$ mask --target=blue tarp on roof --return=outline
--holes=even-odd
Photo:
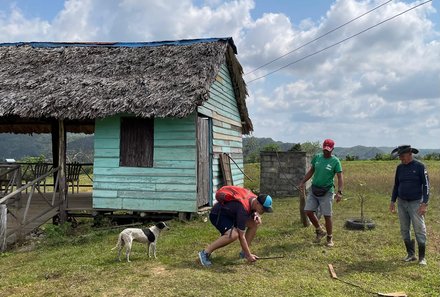
[[[198,43],[217,42],[228,42],[233,49],[235,54],[237,54],[237,50],[232,38],[233,37],[226,37],[222,38],[214,38],[192,39],[175,40],[167,41],[143,42],[27,42],[5,43],[0,43],[0,46],[29,46],[37,48],[46,48],[69,47],[154,47],[167,45],[174,46],[178,46],[189,45]]]

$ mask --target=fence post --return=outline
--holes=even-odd
[[[7,208],[5,204],[1,204],[0,207],[0,252],[4,252],[6,249],[6,243],[7,223]]]
[[[301,220],[304,227],[308,227],[311,223],[304,211],[306,196],[306,194],[305,189],[301,190],[300,188],[299,192],[300,204],[299,204]]]

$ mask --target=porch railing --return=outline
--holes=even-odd
[[[48,200],[38,186],[41,181],[52,175],[56,175],[54,186],[55,190],[58,188],[59,174],[59,167],[50,169],[48,172],[18,188],[0,199],[0,251],[3,252],[6,248],[8,236],[15,234],[20,239],[24,234],[25,228],[29,225],[53,210],[58,208],[61,202],[59,198],[56,202],[56,195],[60,194],[53,190],[52,199]],[[47,205],[47,207],[38,208],[41,210],[30,217],[30,211],[34,196],[34,194],[38,195]],[[27,203],[24,208],[22,206],[23,202]],[[8,218],[15,221],[8,222]],[[29,191],[29,193],[23,193]]]

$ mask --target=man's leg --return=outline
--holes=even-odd
[[[398,201],[398,213],[400,225],[400,230],[402,238],[404,242],[407,253],[407,256],[402,261],[408,262],[416,260],[415,253],[414,241],[411,240],[410,229],[411,219],[408,211],[409,211],[408,207],[409,205],[407,201],[400,199]]]
[[[210,258],[211,253],[217,249],[229,244],[234,241],[238,238],[238,233],[233,226],[233,220],[229,217],[211,213],[210,216],[210,220],[213,226],[222,234],[219,238],[209,245],[203,250],[198,253],[199,259],[203,266],[208,267],[212,265]]]
[[[332,208],[333,198],[334,194],[331,192],[327,192],[324,196],[320,197],[320,205],[323,216],[324,214],[325,222],[325,226],[327,234],[327,240],[326,245],[330,247],[334,246],[332,234]]]
[[[226,232],[216,240],[205,248],[205,253],[206,251],[209,255],[210,254],[216,250],[229,244],[238,239],[238,233],[236,229],[232,228]]]
[[[319,223],[318,219],[314,211],[305,211],[306,214],[312,224],[316,229],[321,228],[320,224]]]
[[[307,216],[313,225],[316,229],[320,228],[319,220],[316,216],[315,212],[318,208],[319,207],[319,203],[317,199],[310,191],[307,197],[306,204],[304,208],[304,211]]]
[[[400,199],[398,201],[398,213],[400,225],[400,230],[403,241],[411,241],[410,230],[410,217],[408,211],[408,202],[404,200]]]
[[[321,240],[326,234],[326,233],[322,228],[319,223],[319,221],[315,213],[319,206],[319,203],[318,198],[313,195],[313,193],[309,192],[304,209],[304,211],[312,224],[315,228],[316,237],[314,241],[314,243],[319,243]]]
[[[332,236],[332,216],[328,216],[326,215],[324,216],[325,220],[325,225],[326,231],[328,236]]]
[[[426,227],[425,223],[424,216],[422,216],[418,213],[418,209],[421,201],[415,201],[409,203],[408,209],[410,218],[413,225],[416,240],[418,244],[419,260],[419,264],[426,265],[425,253],[426,249]]]

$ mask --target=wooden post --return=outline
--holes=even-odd
[[[59,154],[58,157],[58,161],[60,169],[59,172],[60,173],[59,178],[59,186],[60,208],[60,214],[59,212],[60,219],[60,223],[63,223],[67,221],[67,216],[66,212],[67,204],[67,195],[66,172],[66,133],[64,124],[64,120],[59,120],[59,134],[58,149]]]
[[[304,211],[306,196],[306,194],[305,189],[301,190],[299,188],[299,194],[300,202],[299,206],[300,210],[300,215],[302,223],[304,227],[308,227],[311,223]]]
[[[59,133],[60,133],[59,128],[59,122],[54,120],[51,124],[52,147],[52,152],[53,168],[57,168],[59,165],[59,138],[60,140]],[[58,172],[54,172],[53,177],[54,182],[55,182]],[[54,187],[54,191],[55,193],[55,188]],[[59,190],[57,189],[56,189],[57,192]]]
[[[4,204],[0,204],[0,252],[4,252],[6,249],[6,240],[7,222],[7,206]]]
[[[224,181],[224,185],[228,186],[233,185],[233,179],[230,165],[230,161],[228,155],[225,153],[221,153],[219,157],[220,159],[220,163]]]

